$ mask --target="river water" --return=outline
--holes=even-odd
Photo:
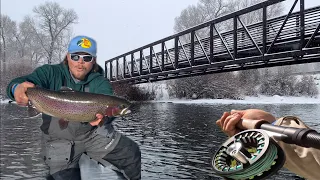
[[[259,108],[271,112],[278,117],[285,115],[295,115],[301,117],[307,124],[319,131],[320,104],[208,104],[195,104],[161,103],[147,103],[135,104],[132,114],[125,120],[116,120],[114,123],[117,129],[137,142],[140,146],[142,154],[142,179],[152,180],[155,179],[195,179],[199,180],[204,179],[221,179],[212,173],[210,163],[212,155],[227,138],[215,124],[215,120],[219,119],[222,113],[234,109]],[[26,110],[13,104],[1,103],[1,135],[0,160],[1,164],[0,179],[10,180],[21,179],[44,179],[48,172],[48,169],[40,157],[41,145],[41,133],[39,127],[41,124],[41,120],[36,118],[31,119],[25,118]],[[296,179],[295,175],[291,173],[283,168],[275,175],[269,179]]]

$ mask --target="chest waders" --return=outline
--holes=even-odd
[[[138,145],[134,141],[114,130],[114,129],[110,121],[105,121],[106,123],[102,126],[92,126],[88,123],[74,122],[68,122],[67,127],[61,129],[58,118],[53,117],[43,114],[43,123],[40,129],[43,131],[44,159],[46,163],[50,168],[50,175],[48,179],[63,180],[80,180],[85,170],[80,171],[79,160],[84,153],[89,157],[98,162],[106,167],[112,167],[112,169],[122,173],[126,179],[141,179],[141,153]],[[85,85],[84,90],[85,92],[89,92],[89,85]],[[63,86],[67,87],[65,78],[63,81]]]

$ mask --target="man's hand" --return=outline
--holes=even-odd
[[[259,120],[263,120],[267,121],[271,123],[277,119],[272,115],[269,113],[262,110],[256,109],[248,109],[246,110],[233,110],[229,113],[230,112],[224,112],[220,119],[216,121],[216,123],[222,130],[225,133],[229,136],[233,136],[234,135],[242,130],[237,127],[237,123],[243,118],[246,119]]]
[[[103,118],[105,117],[101,114],[96,114],[96,118],[98,119],[95,120],[90,122],[91,126],[97,126],[102,123],[103,123]]]
[[[237,133],[240,132],[240,129],[237,128],[236,125],[240,120],[242,116],[240,113],[234,113],[232,114],[228,112],[224,112],[220,119],[216,121],[216,124],[221,128],[223,132],[229,136],[232,136]]]
[[[14,92],[14,96],[15,100],[19,106],[20,105],[23,106],[27,106],[28,104],[29,99],[28,98],[26,94],[27,88],[36,86],[33,83],[29,82],[24,82],[20,84],[16,87],[16,88]]]
[[[116,107],[108,107],[105,112],[106,113],[105,116],[112,117],[118,114],[119,110],[120,111],[122,110]],[[104,118],[104,115],[98,113],[97,115],[96,113],[96,117],[97,119],[89,123],[93,126],[96,126],[101,125],[105,122],[103,122]]]

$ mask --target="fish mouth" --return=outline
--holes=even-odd
[[[131,110],[128,108],[123,108],[125,109],[121,110],[120,114],[121,116],[124,115],[131,113]]]

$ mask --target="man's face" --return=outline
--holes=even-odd
[[[96,62],[96,58],[91,56],[90,54],[82,52],[77,52],[79,53],[71,53],[73,54],[68,53],[67,55],[68,65],[71,72],[74,77],[75,78],[79,80],[83,80],[86,76],[91,70]],[[86,57],[77,56],[79,55],[85,56]]]

